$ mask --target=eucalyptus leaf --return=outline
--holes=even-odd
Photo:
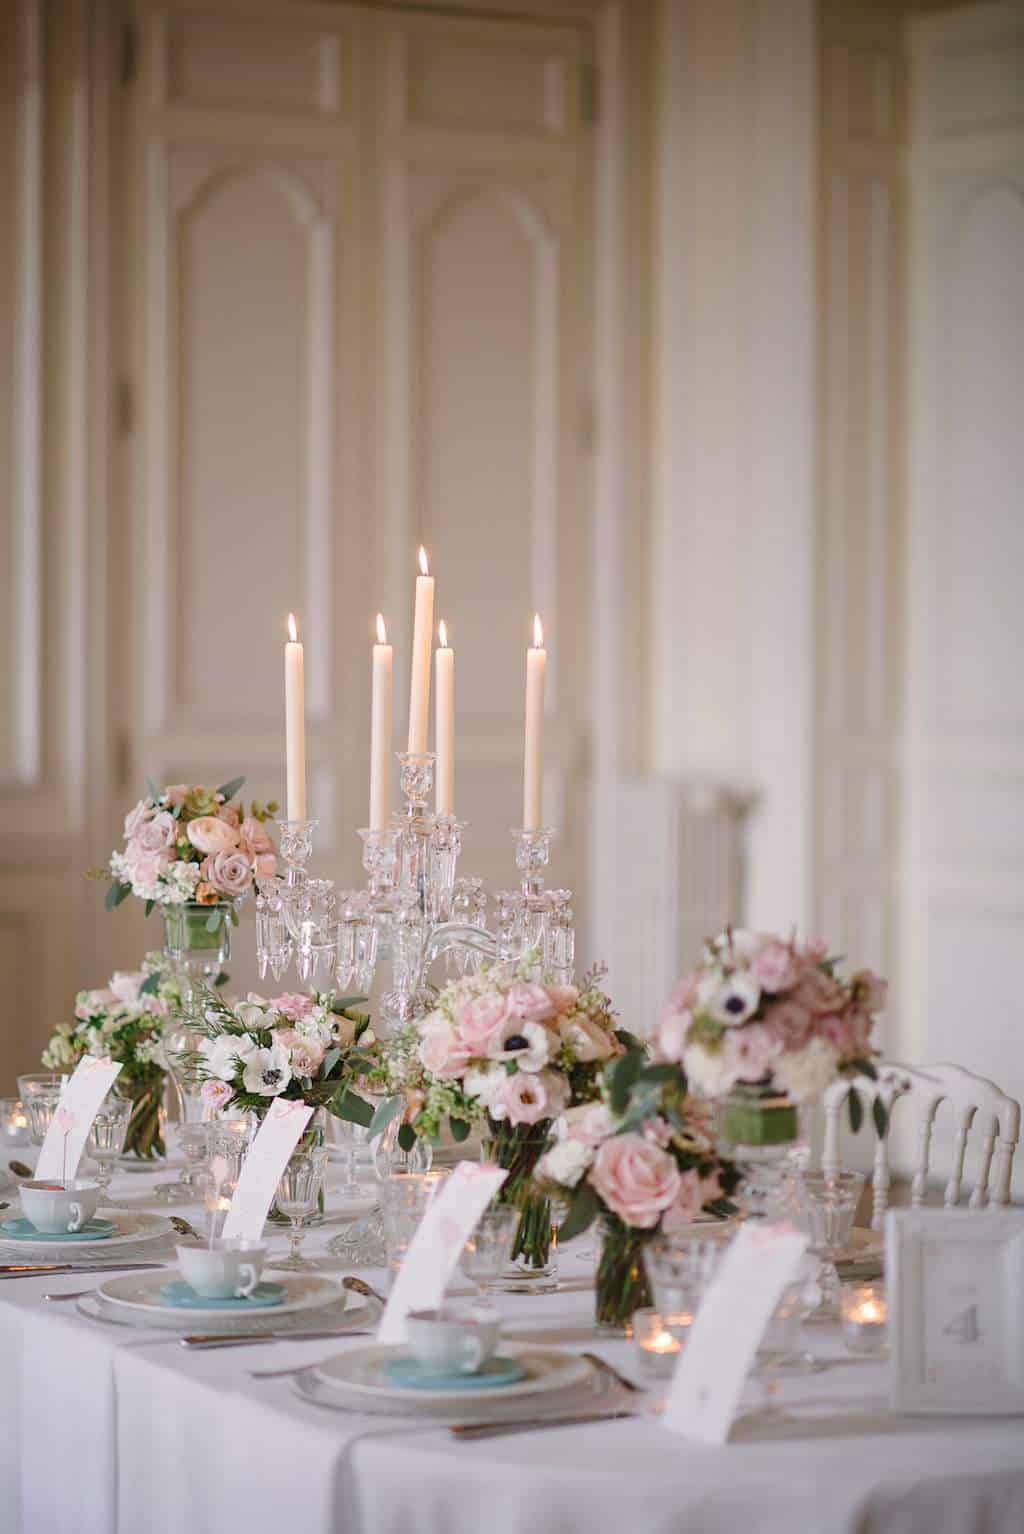
[[[322,1062],[321,1073],[324,1078],[328,1078],[335,1066],[341,1058],[342,1051],[339,1047],[334,1047],[326,1053]]]
[[[872,1104],[872,1115],[877,1134],[880,1139],[884,1139],[888,1131],[889,1115],[886,1106],[877,1096]]]
[[[147,777],[147,788],[149,798],[157,802],[160,797],[160,792],[154,783],[152,777]]]
[[[145,903],[144,914],[147,918],[150,915],[156,903],[154,899],[147,899]]]
[[[593,1222],[600,1210],[600,1203],[597,1193],[588,1182],[582,1182],[575,1189],[567,1215],[558,1232],[559,1241],[567,1241],[585,1231]]]
[[[403,1123],[399,1129],[397,1138],[399,1146],[404,1152],[409,1153],[413,1148],[417,1138],[415,1132],[410,1124]]]
[[[609,1072],[610,1104],[613,1114],[622,1115],[628,1106],[630,1092],[644,1066],[645,1057],[641,1051],[630,1051],[619,1059]]]
[[[131,893],[131,885],[115,880],[108,889],[105,899],[106,910],[111,911],[121,904]]]
[[[221,917],[220,913],[215,911],[208,916],[205,923],[205,929],[208,933],[213,934],[217,932],[221,922]]]
[[[851,1087],[848,1092],[846,1101],[851,1132],[858,1133],[863,1121],[863,1107],[859,1093],[855,1087]]]
[[[330,1110],[337,1118],[369,1128],[375,1113],[372,1106],[346,1085],[334,1094],[329,1103]]]
[[[373,1138],[382,1133],[392,1121],[402,1110],[404,1106],[404,1097],[400,1095],[386,1099],[377,1106],[369,1126],[369,1137]]]
[[[162,973],[157,971],[147,977],[139,987],[139,995],[153,995],[157,993],[162,979]]]
[[[644,1083],[665,1083],[677,1080],[679,1072],[679,1066],[672,1064],[652,1064],[643,1068],[639,1075],[638,1080]]]
[[[218,795],[223,795],[225,802],[233,798],[244,785],[246,780],[244,776],[239,776],[226,783],[219,786],[216,791]]]
[[[229,981],[229,976],[228,972],[221,970],[213,981],[213,985],[219,988],[225,986]]]
[[[462,1143],[469,1137],[470,1131],[470,1124],[463,1120],[449,1116],[449,1126],[453,1140],[457,1143]]]

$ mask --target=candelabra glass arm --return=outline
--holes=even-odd
[[[462,946],[476,950],[489,959],[497,958],[497,938],[488,931],[469,924],[457,922],[442,923],[433,928],[424,950],[424,970],[438,958],[453,947]]]

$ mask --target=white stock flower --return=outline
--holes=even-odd
[[[289,1052],[286,1046],[276,1042],[268,1049],[255,1048],[246,1062],[243,1074],[243,1084],[246,1092],[275,1097],[288,1086],[292,1078]]]
[[[774,1064],[773,1075],[776,1086],[788,1094],[795,1103],[815,1101],[836,1076],[839,1060],[839,1053],[827,1040],[815,1036],[803,1049],[782,1054]]]
[[[595,1150],[583,1140],[566,1138],[557,1142],[543,1157],[537,1169],[539,1174],[567,1187],[575,1187],[589,1167],[593,1160]]]
[[[683,1067],[690,1085],[697,1093],[712,1099],[720,1097],[729,1091],[736,1082],[736,1074],[723,1050],[711,1051],[699,1044],[693,1044],[686,1048],[683,1054]]]
[[[503,1083],[506,1074],[503,1068],[486,1069],[475,1068],[467,1071],[462,1080],[462,1088],[466,1095],[476,1099],[489,1111],[496,1095]]]

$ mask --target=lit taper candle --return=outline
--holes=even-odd
[[[306,816],[305,713],[304,700],[304,651],[302,643],[298,642],[295,614],[290,613],[288,619],[289,639],[285,647],[286,770],[287,786],[287,814],[289,820],[304,820]]]
[[[408,753],[425,754],[428,750],[431,657],[433,629],[434,578],[430,576],[425,549],[421,546],[419,552],[420,573],[416,582],[410,689],[408,741]]]
[[[383,616],[378,612],[376,623],[377,629],[377,643],[373,646],[372,667],[371,749],[369,829],[384,830],[388,819],[392,734],[392,699],[393,647],[388,643]]]
[[[435,780],[435,806],[437,815],[454,815],[454,754],[455,744],[454,721],[454,651],[448,644],[446,624],[442,618],[439,624],[439,646],[435,653],[435,747],[436,757]]]
[[[539,615],[534,616],[533,646],[527,650],[526,679],[523,799],[523,830],[540,830],[543,825],[543,771],[545,688],[547,653],[543,646],[543,630]]]

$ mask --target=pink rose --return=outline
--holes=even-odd
[[[233,1095],[233,1089],[229,1084],[221,1080],[209,1079],[203,1082],[200,1095],[204,1105],[213,1110],[220,1110],[230,1101]]]
[[[690,1225],[701,1211],[705,1199],[702,1180],[694,1167],[680,1175],[680,1185],[676,1200],[665,1213],[662,1223],[662,1228],[665,1233],[672,1234]]]
[[[114,1004],[118,999],[113,991],[108,988],[89,990],[83,994],[82,998],[75,1006],[75,1018],[83,1019]]]
[[[546,988],[542,985],[532,982],[516,982],[509,988],[506,1000],[508,1015],[524,1022],[543,1022],[552,1016],[554,1009],[552,1001]]]
[[[584,1063],[606,1060],[613,1054],[615,1041],[601,1027],[585,1014],[579,1013],[572,1016],[558,1018],[558,1030],[562,1043],[571,1049],[577,1061]]]
[[[286,993],[270,1000],[269,1005],[272,1010],[293,1021],[297,1021],[310,1015],[314,1008],[313,1000],[307,995],[295,993]]]
[[[140,826],[133,839],[134,846],[142,853],[151,854],[172,847],[176,839],[177,829],[177,821],[166,811],[161,811]]]
[[[490,1110],[493,1117],[507,1120],[514,1125],[533,1125],[543,1120],[557,1117],[566,1103],[568,1090],[564,1079],[547,1070],[535,1073],[518,1072],[507,1077],[500,1085],[493,1099]]]
[[[224,803],[218,806],[214,816],[225,822],[234,829],[238,831],[241,820],[241,812],[237,805]]]
[[[458,1031],[461,1042],[471,1056],[486,1056],[493,1041],[499,1037],[503,1026],[509,1015],[504,996],[497,992],[489,992],[464,1005],[457,1020]]]
[[[560,1119],[556,1130],[560,1139],[578,1140],[589,1146],[596,1146],[611,1133],[613,1126],[612,1116],[604,1103],[596,1102],[567,1109]]]
[[[207,815],[191,820],[186,829],[187,838],[195,848],[204,854],[216,854],[235,850],[239,844],[239,834],[230,824],[214,815]]]
[[[192,791],[192,785],[186,784],[176,784],[165,787],[164,793],[170,803],[174,806],[181,806]]]
[[[127,815],[124,822],[124,837],[130,840],[136,836],[149,817],[152,807],[150,801],[141,799]]]
[[[770,940],[752,959],[749,966],[750,971],[765,993],[776,994],[794,985],[798,977],[799,968],[791,948],[776,940]]]
[[[165,873],[174,860],[171,850],[167,848],[154,852],[146,852],[135,843],[130,843],[125,854],[125,867],[131,882],[145,887],[153,886],[161,874]]]
[[[146,977],[142,971],[135,972],[115,972],[110,981],[110,990],[118,1001],[127,1004],[132,1004],[138,1001],[140,988]]]
[[[421,1026],[418,1053],[420,1061],[428,1072],[442,1079],[453,1079],[461,1075],[468,1064],[471,1052],[467,1049],[448,1020],[438,1013],[430,1018]]]
[[[793,1050],[803,1048],[808,1041],[814,1028],[814,1021],[808,1011],[797,1002],[786,1000],[770,1006],[766,1014],[765,1027],[779,1042],[784,1050]]]
[[[775,1062],[782,1053],[782,1046],[765,1024],[754,1024],[747,1027],[731,1029],[726,1032],[722,1045],[724,1061],[734,1079],[748,1083],[757,1083],[772,1072]]]
[[[681,1062],[688,1032],[693,1021],[692,1014],[687,1010],[676,1012],[666,1008],[659,1019],[653,1052],[657,1063],[676,1063]]]
[[[577,987],[570,985],[551,985],[544,988],[552,1007],[557,1015],[564,1015],[573,1011],[578,1000],[579,993]]]
[[[851,984],[857,1003],[865,1012],[873,1013],[883,1010],[887,1003],[888,983],[868,969],[862,969],[853,975]]]
[[[790,999],[805,1007],[816,1016],[823,1016],[839,1011],[845,1003],[845,993],[842,986],[831,976],[819,968],[811,968],[804,973]]]
[[[201,867],[201,877],[228,899],[235,899],[248,892],[252,878],[252,873],[248,860],[241,852],[221,851],[206,857]]]
[[[625,1133],[606,1140],[598,1150],[589,1176],[592,1184],[607,1206],[629,1226],[650,1229],[656,1227],[663,1213],[677,1201],[681,1185],[681,1175],[673,1157],[637,1133]]]
[[[249,816],[242,820],[239,830],[240,848],[251,858],[256,877],[272,877],[277,871],[276,846],[262,823],[254,817]]]

